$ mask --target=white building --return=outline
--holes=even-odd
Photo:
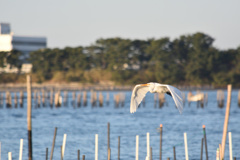
[[[8,52],[12,50],[17,50],[23,53],[23,54],[20,58],[20,59],[25,60],[29,57],[29,53],[40,49],[48,47],[47,46],[47,41],[46,37],[42,37],[24,36],[18,36],[13,34],[13,32],[11,32],[10,24],[6,23],[0,23],[0,52],[5,51],[3,52]],[[27,70],[23,71],[26,72],[26,71]]]

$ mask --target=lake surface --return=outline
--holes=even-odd
[[[118,136],[120,136],[120,156],[122,160],[135,160],[136,135],[139,135],[139,160],[145,160],[147,150],[146,145],[146,133],[150,132],[150,144],[152,148],[153,159],[159,159],[159,142],[160,138],[158,129],[160,124],[163,124],[163,151],[162,156],[164,160],[168,157],[173,160],[173,146],[176,146],[176,151],[177,159],[185,159],[184,142],[184,132],[187,132],[189,160],[195,160],[200,159],[201,141],[203,134],[202,125],[206,125],[207,142],[209,159],[216,159],[216,150],[221,142],[226,108],[226,102],[223,109],[218,108],[216,99],[217,91],[212,89],[211,91],[202,91],[208,94],[208,104],[203,108],[197,108],[196,102],[192,102],[190,108],[186,102],[182,115],[176,108],[173,101],[167,94],[166,98],[168,105],[160,109],[154,107],[154,95],[148,93],[145,100],[145,107],[141,106],[134,115],[129,113],[129,105],[131,93],[130,91],[123,92],[126,98],[124,107],[115,108],[113,98],[117,91],[103,91],[104,98],[108,92],[110,96],[109,105],[104,104],[103,108],[97,107],[92,108],[90,102],[90,92],[88,92],[88,107],[73,108],[71,104],[72,92],[68,93],[69,100],[67,106],[59,108],[52,108],[48,105],[45,107],[35,108],[35,104],[33,100],[32,119],[32,127],[33,159],[37,160],[45,158],[47,147],[49,158],[50,154],[55,126],[58,127],[55,145],[53,159],[60,159],[60,151],[63,140],[63,135],[67,133],[66,146],[64,157],[65,160],[77,159],[77,150],[80,149],[80,156],[85,155],[86,160],[93,160],[95,151],[95,134],[98,134],[99,160],[107,160],[107,123],[110,122],[110,137],[111,159],[116,160],[118,153]],[[0,127],[1,159],[7,159],[8,152],[12,152],[13,159],[18,159],[19,151],[20,139],[24,138],[23,153],[23,159],[28,159],[27,124],[27,108],[25,99],[23,108],[13,109],[4,108],[0,109]],[[228,128],[228,131],[232,132],[233,152],[234,157],[240,158],[240,109],[237,103],[238,90],[233,90]],[[225,159],[229,159],[228,142],[227,136],[225,155]],[[225,103],[226,101],[227,93],[225,89]],[[189,91],[182,91],[187,94]],[[205,160],[205,150],[203,156]]]

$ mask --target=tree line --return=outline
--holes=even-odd
[[[102,81],[113,81],[120,84],[130,84],[143,83],[153,81],[164,83],[183,85],[203,85],[208,84],[218,86],[223,86],[230,83],[240,87],[240,46],[235,49],[221,50],[213,46],[214,38],[204,33],[198,33],[183,35],[178,38],[171,40],[167,37],[158,39],[138,40],[134,40],[119,38],[98,39],[94,44],[84,47],[80,46],[74,48],[68,47],[61,49],[56,48],[52,49],[49,48],[31,52],[28,61],[33,64],[33,74],[39,82],[50,81],[83,82],[98,83]]]

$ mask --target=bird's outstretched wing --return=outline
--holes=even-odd
[[[170,85],[166,85],[166,86],[169,90],[176,105],[180,113],[182,113],[183,107],[183,99],[181,91],[174,87]]]
[[[138,84],[140,85],[136,85],[133,90],[132,93],[130,107],[130,113],[132,113],[136,112],[137,109],[139,105],[145,96],[146,94],[149,90],[149,85],[147,84]]]

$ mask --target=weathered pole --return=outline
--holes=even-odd
[[[53,156],[54,149],[56,136],[57,132],[57,127],[55,127],[54,136],[51,150],[50,160],[52,160]]]
[[[31,79],[30,75],[27,75],[27,117],[28,133],[28,159],[31,160],[32,160],[32,124],[31,120],[32,108],[31,104],[32,104],[31,86]]]
[[[206,160],[208,160],[208,154],[207,145],[207,141],[206,134],[205,125],[203,125],[202,128],[203,128],[204,140],[205,146]]]
[[[160,124],[160,148],[159,155],[160,153],[159,158],[161,160],[162,160],[162,124]]]
[[[225,119],[224,124],[223,131],[222,144],[221,142],[222,147],[221,156],[222,156],[221,160],[224,159],[225,147],[227,133],[228,123],[230,110],[231,100],[231,94],[232,86],[230,83],[228,86],[227,104],[225,115]]]

